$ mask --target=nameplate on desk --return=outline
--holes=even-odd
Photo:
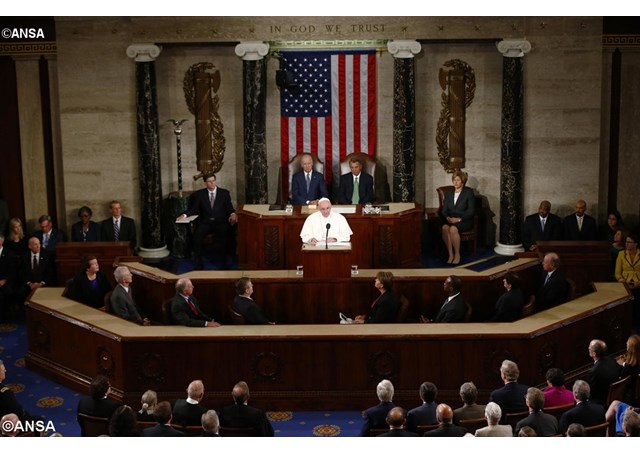
[[[279,205],[269,205],[269,206],[268,210],[270,214],[284,214],[288,212]]]
[[[356,212],[356,206],[332,206],[332,212],[343,214],[355,214]]]
[[[389,211],[390,209],[389,205],[376,205],[372,206],[375,208],[379,208],[381,212],[382,211]]]
[[[309,244],[303,244],[303,249],[308,250],[324,249],[328,244],[328,248],[332,249],[336,249],[351,250],[351,242],[331,242],[327,243],[324,241],[318,241],[315,245]]]

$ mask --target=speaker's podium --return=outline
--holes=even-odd
[[[304,278],[330,279],[341,278],[347,278],[351,276],[352,255],[352,250],[351,243],[345,242],[341,243],[334,243],[325,248],[324,244],[315,246],[307,244],[303,244],[302,249],[302,256],[303,274]]]

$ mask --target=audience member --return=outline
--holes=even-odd
[[[636,298],[640,296],[640,253],[638,253],[638,237],[634,234],[628,234],[625,239],[625,249],[619,252],[616,260],[615,269],[615,278],[620,282],[627,283]],[[639,310],[634,308],[634,324],[638,324],[637,321]]]
[[[441,213],[443,223],[442,228],[442,238],[448,252],[448,264],[459,264],[461,259],[460,252],[460,232],[466,232],[472,228],[475,214],[475,196],[473,192],[470,188],[465,187],[468,177],[466,173],[456,169],[452,176],[453,189],[445,192]]]
[[[525,398],[526,404],[529,410],[529,415],[525,418],[517,422],[515,429],[517,433],[523,426],[528,426],[534,429],[538,437],[550,437],[558,434],[558,421],[556,417],[552,415],[544,413],[543,409],[545,402],[543,392],[536,387],[530,387]]]
[[[219,419],[217,414],[215,410],[209,410],[202,414],[201,420],[201,424],[204,432],[201,437],[219,437]]]
[[[509,360],[504,360],[501,365],[500,369],[500,373],[504,386],[491,392],[489,401],[497,403],[501,408],[503,416],[502,423],[508,413],[512,413],[523,412],[527,410],[525,399],[528,389],[526,385],[518,383],[519,371],[518,365],[514,362]]]
[[[567,301],[569,296],[569,285],[565,277],[563,272],[560,268],[560,259],[556,253],[547,253],[542,262],[542,266],[545,272],[543,272],[541,285],[536,295],[536,311],[542,311],[559,305]]]
[[[624,228],[624,223],[622,220],[621,215],[619,211],[614,209],[609,211],[607,217],[607,221],[600,226],[598,232],[598,240],[605,240],[611,244],[615,242],[614,235],[615,237],[616,230]]]
[[[261,309],[251,296],[253,293],[253,285],[251,281],[248,277],[243,277],[236,281],[235,286],[237,295],[235,296],[232,307],[238,313],[244,317],[246,324],[254,325],[267,324],[275,324],[266,318]]]
[[[640,415],[632,410],[628,409],[624,414],[622,426],[623,432],[626,437],[640,437]]]
[[[111,285],[104,274],[100,270],[97,258],[93,254],[82,258],[82,262],[83,270],[76,275],[73,280],[69,297],[75,300],[95,308],[100,308],[104,306],[104,297],[111,289]]]
[[[341,214],[336,212],[332,212],[332,206],[330,201],[326,198],[321,198],[318,202],[318,207],[319,211],[312,214],[307,217],[303,225],[300,235],[302,242],[311,245],[315,245],[319,242],[325,241],[329,243],[338,242],[349,242],[350,238],[353,233],[349,226],[345,217]]]
[[[586,209],[586,202],[583,200],[577,200],[575,206],[575,213],[565,217],[562,223],[563,227],[563,240],[575,241],[597,240],[597,229],[596,222],[594,218],[585,213]]]
[[[124,405],[115,409],[110,418],[109,425],[109,437],[139,437],[141,434],[138,428],[136,414],[129,406]]]
[[[625,413],[629,410],[636,411],[640,410],[639,408],[635,408],[628,404],[619,400],[613,400],[607,409],[605,415],[605,421],[611,424],[613,421],[615,424],[615,431],[616,435],[622,435],[623,431],[623,420]]]
[[[626,246],[625,241],[628,234],[626,231],[621,228],[616,228],[613,238],[612,246],[610,250],[611,254],[612,262],[611,270],[613,275],[615,275],[615,270],[619,253],[625,250]]]
[[[513,437],[512,427],[509,425],[500,425],[499,423],[502,417],[502,412],[500,406],[494,402],[490,402],[485,406],[484,415],[489,426],[483,428],[477,429],[475,433],[475,437]]]
[[[130,270],[123,266],[118,266],[112,274],[118,283],[111,294],[111,310],[115,315],[132,322],[146,326],[152,325],[150,320],[144,315],[136,303],[133,299],[133,295],[131,289],[131,284],[133,277]]]
[[[7,232],[7,227],[9,219],[9,212],[8,203],[4,199],[0,198],[0,234],[5,235]]]
[[[14,295],[17,275],[15,263],[16,263],[15,257],[4,246],[5,239],[4,235],[0,232],[0,323],[13,320],[13,312],[17,310],[17,301]]]
[[[392,402],[394,391],[393,383],[386,379],[379,382],[376,389],[377,395],[380,402],[378,405],[369,408],[362,412],[363,425],[359,435],[361,437],[369,437],[370,433],[370,429],[379,429],[387,427],[386,418],[389,411],[395,406]]]
[[[100,237],[101,240],[110,242],[127,241],[130,243],[130,247],[135,253],[137,242],[137,236],[135,222],[132,218],[126,217],[122,215],[122,210],[121,203],[114,199],[110,204],[111,217],[106,219],[101,222]]]
[[[500,296],[495,305],[495,310],[494,315],[490,318],[489,322],[511,322],[520,318],[522,309],[524,305],[524,295],[521,288],[521,281],[518,275],[508,271],[503,278],[503,284],[506,291],[503,295]]]
[[[618,379],[622,379],[628,376],[630,376],[623,399],[626,402],[633,404],[637,404],[636,397],[636,388],[638,376],[640,372],[640,335],[634,334],[627,339],[626,346],[626,351],[622,356],[618,357],[617,362],[621,368],[619,374]]]
[[[458,424],[460,420],[478,419],[485,416],[485,405],[480,405],[476,403],[478,392],[474,382],[465,382],[460,386],[459,394],[464,405],[454,410],[453,420],[454,424]]]
[[[582,425],[578,423],[572,423],[567,429],[566,433],[566,437],[587,437],[586,431],[583,425]]]
[[[274,437],[274,430],[265,413],[261,410],[248,405],[249,395],[250,397],[248,385],[243,381],[236,383],[232,391],[232,396],[235,404],[223,408],[220,412],[220,425],[224,427],[239,428],[253,428],[257,437]]]
[[[19,417],[13,413],[9,413],[2,416],[0,420],[0,431],[1,437],[17,437],[19,433],[18,429],[19,421]]]
[[[598,339],[594,339],[589,343],[588,352],[594,364],[587,378],[590,389],[590,400],[595,403],[604,404],[607,398],[610,384],[618,380],[621,368],[613,358],[607,356],[607,346],[605,342]]]
[[[17,297],[19,301],[24,301],[32,290],[45,286],[56,286],[56,275],[54,259],[51,254],[41,248],[39,239],[35,237],[31,237],[28,242],[29,250],[23,257],[21,264],[20,274],[17,292]]]
[[[77,213],[80,220],[72,225],[72,241],[77,242],[86,242],[99,241],[101,240],[100,233],[100,225],[91,220],[92,216],[92,211],[90,207],[86,206],[82,206]]]
[[[566,433],[569,425],[573,423],[579,423],[586,427],[597,425],[605,422],[605,408],[600,404],[589,401],[590,393],[590,388],[588,382],[581,380],[575,380],[573,387],[574,398],[576,402],[576,406],[563,414],[560,419],[560,433]]]
[[[185,433],[177,430],[170,426],[172,419],[171,404],[167,401],[160,401],[157,405],[154,411],[154,418],[158,425],[144,429],[142,433],[142,437],[184,437]]]
[[[379,435],[378,437],[416,437],[419,435],[410,431],[405,430],[404,427],[406,420],[405,414],[403,408],[396,406],[389,411],[387,416],[386,421],[389,426],[389,431],[385,433]]]
[[[451,407],[445,404],[439,404],[436,409],[436,415],[437,421],[440,425],[437,429],[425,432],[422,437],[464,437],[467,433],[466,429],[452,424],[453,412]]]
[[[561,226],[561,219],[550,212],[551,204],[548,200],[543,200],[539,206],[538,213],[529,215],[525,219],[522,231],[523,246],[525,251],[537,251],[537,241],[551,241],[560,240],[562,231]]]
[[[448,297],[444,302],[434,320],[430,320],[423,316],[420,317],[420,321],[424,323],[429,322],[448,322],[453,323],[464,322],[468,308],[461,294],[462,282],[460,278],[452,274],[451,276],[447,277],[444,283],[444,292]]]
[[[393,275],[391,272],[379,271],[376,275],[374,286],[381,294],[375,299],[366,315],[357,315],[354,321],[356,323],[392,323],[396,322],[399,308],[399,303],[392,290],[393,286]]]
[[[420,385],[419,394],[422,404],[415,408],[410,410],[407,415],[407,429],[410,431],[417,432],[417,426],[432,425],[438,423],[436,415],[436,405],[435,400],[437,396],[437,387],[431,382],[425,381]]]
[[[575,402],[573,393],[565,387],[565,379],[563,371],[558,368],[550,368],[546,374],[546,380],[548,387],[543,391],[545,403],[545,408],[572,404]]]
[[[337,200],[337,204],[362,204],[373,203],[374,199],[374,195],[373,177],[367,173],[362,171],[363,166],[360,158],[356,156],[352,156],[349,161],[350,173],[340,176]]]
[[[207,410],[201,403],[204,397],[204,383],[200,380],[194,380],[188,385],[187,392],[187,398],[176,400],[173,405],[172,416],[173,414],[173,423],[184,426],[196,426],[201,424],[201,417]]]
[[[41,229],[33,233],[32,237],[37,237],[40,241],[42,249],[52,254],[55,254],[57,244],[60,242],[65,242],[66,240],[65,234],[60,230],[53,228],[53,223],[51,217],[46,214],[39,217],[38,222]]]
[[[7,386],[2,385],[2,383],[6,378],[6,368],[2,360],[0,360],[0,416],[12,413],[16,414],[20,419],[24,420],[26,412],[23,407],[18,401],[12,390]]]
[[[295,205],[314,205],[322,198],[328,198],[328,193],[323,175],[313,169],[313,158],[311,154],[304,152],[300,160],[303,171],[296,173],[292,176],[291,203]]]
[[[144,392],[141,398],[141,408],[137,415],[137,420],[145,422],[150,421],[155,421],[153,413],[157,404],[157,393],[152,390],[148,390]]]
[[[97,375],[90,384],[90,396],[85,396],[78,402],[77,413],[104,418],[110,418],[114,411],[122,405],[114,400],[108,398],[111,391],[109,380],[105,375]],[[83,438],[86,433],[82,432]]]
[[[537,435],[534,429],[528,426],[524,426],[517,431],[517,437],[537,437]]]
[[[171,304],[171,312],[172,320],[174,324],[192,327],[218,327],[221,325],[215,321],[201,310],[198,301],[193,295],[194,286],[189,278],[180,278],[175,285],[176,292]]]
[[[229,191],[217,186],[215,173],[210,172],[204,174],[203,181],[206,187],[199,190],[191,196],[192,202],[188,210],[176,219],[180,220],[195,215],[199,215],[197,226],[193,238],[196,269],[203,269],[203,243],[207,235],[213,233],[216,248],[221,255],[223,268],[228,266],[228,262],[235,252],[235,241],[232,228],[237,222],[237,216],[231,200]]]
[[[19,258],[28,251],[28,239],[25,235],[23,225],[20,219],[16,218],[10,218],[8,226],[8,236],[4,246],[16,257]]]

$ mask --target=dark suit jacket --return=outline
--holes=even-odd
[[[462,222],[454,225],[462,232],[467,231],[472,228],[475,211],[475,196],[473,190],[464,186],[455,205],[454,202],[455,188],[446,192],[444,197],[442,210],[441,213],[443,222],[446,223],[446,217],[458,217],[462,219]]]
[[[175,400],[172,410],[172,416],[173,418],[172,423],[183,426],[197,426],[201,425],[201,416],[208,410],[200,404],[192,404],[186,401],[186,399]]]
[[[181,325],[191,327],[205,327],[205,321],[212,321],[214,320],[202,311],[196,298],[192,296],[189,297],[195,306],[198,313],[195,315],[182,295],[176,293],[171,304],[171,312],[173,323],[177,325]]]
[[[578,225],[575,213],[570,215],[565,217],[562,223],[563,227],[563,239],[576,241],[579,240],[597,240],[597,225],[594,218],[586,214],[583,217],[582,229],[578,231]]]
[[[502,410],[502,421],[504,421],[506,414],[527,411],[528,409],[525,402],[525,397],[529,386],[515,382],[509,382],[502,387],[491,392],[489,402],[494,402],[500,406]]]
[[[185,437],[185,433],[177,430],[167,425],[156,424],[157,425],[143,430],[142,435],[144,437]]]
[[[381,434],[376,437],[418,437],[418,434],[415,433],[404,429],[393,429],[389,431],[389,432]]]
[[[558,419],[554,416],[540,411],[530,413],[526,418],[519,421],[516,425],[516,434],[523,426],[529,426],[535,431],[538,437],[550,437],[558,434],[559,430]]]
[[[5,290],[12,288],[15,283],[15,279],[17,276],[16,262],[16,258],[5,246],[0,253],[0,280],[6,279],[7,283],[4,285],[8,287]]]
[[[258,437],[274,437],[274,431],[272,426],[267,418],[265,413],[261,410],[244,404],[235,404],[223,408],[220,412],[219,420],[220,426],[234,428],[253,427]]]
[[[38,280],[32,271],[31,252],[29,252],[23,256],[21,261],[20,284],[22,287],[26,286],[27,282],[44,282],[46,286],[56,286],[56,273],[54,259],[50,253],[41,249],[39,257],[39,278]]]
[[[364,323],[392,323],[396,322],[399,308],[399,303],[392,291],[387,291],[381,295],[375,304],[370,310]]]
[[[370,433],[370,429],[379,429],[388,427],[386,420],[387,415],[390,410],[396,406],[391,402],[381,402],[377,405],[369,408],[362,412],[363,425],[359,434],[360,437],[369,437]]]
[[[208,189],[204,188],[199,190],[192,195],[191,207],[184,213],[188,216],[199,215],[199,221],[218,222],[228,223],[228,219],[231,214],[235,212],[231,201],[230,192],[217,186],[216,191],[216,195],[213,208],[211,207],[209,197]]]
[[[110,418],[114,411],[121,406],[121,403],[107,398],[96,399],[91,396],[85,396],[78,403],[77,413],[81,413],[83,414],[97,417]]]
[[[597,425],[605,422],[605,408],[601,405],[590,401],[586,401],[578,404],[573,408],[563,414],[560,420],[560,432],[565,434],[569,425],[573,423],[579,423],[586,427]]]
[[[66,241],[66,237],[64,233],[58,229],[52,228],[46,249],[43,245],[43,232],[40,230],[34,232],[32,236],[36,237],[40,240],[41,248],[55,255],[55,250],[57,243]]]
[[[131,249],[135,250],[137,245],[136,228],[134,220],[124,216],[120,216],[120,222],[119,241],[129,241]],[[101,222],[100,240],[109,242],[114,240],[114,225],[113,218],[109,217]]]
[[[93,241],[101,241],[100,232],[100,225],[94,221],[90,221],[88,231],[87,229],[86,238],[83,236],[82,229],[82,222],[78,221],[72,225],[72,241],[76,242]]]
[[[307,192],[304,170],[294,174],[292,178],[291,199],[291,203],[295,205],[305,205],[308,200],[315,200],[324,197],[328,198],[328,193],[323,175],[317,171],[312,171],[309,189]]]
[[[474,419],[484,417],[486,405],[475,404],[464,406],[458,408],[453,411],[453,420],[454,424],[458,424],[459,421],[462,420]]]
[[[463,322],[467,312],[467,307],[465,303],[461,294],[459,294],[450,301],[442,306],[433,322],[453,322],[451,323]]]
[[[373,203],[374,199],[374,195],[373,177],[369,174],[361,171],[358,182],[358,186],[359,204]],[[353,189],[354,188],[353,181],[354,175],[350,172],[341,176],[339,182],[337,201],[338,204],[352,204]]]
[[[438,423],[436,416],[436,409],[437,405],[434,401],[430,403],[424,403],[420,406],[410,410],[407,414],[407,419],[406,428],[410,431],[416,431],[416,426],[431,425]]]
[[[604,404],[607,398],[610,384],[618,380],[621,369],[620,365],[611,357],[606,356],[600,358],[595,364],[591,370],[586,380],[589,384],[590,388],[590,401],[597,403]]]
[[[423,434],[423,437],[464,437],[467,433],[467,429],[451,424],[445,424],[434,430],[428,431]]]
[[[14,413],[22,420],[25,414],[24,409],[17,399],[14,393],[9,387],[0,385],[0,418],[5,415],[10,413]]]
[[[525,251],[529,251],[530,247],[540,241],[560,240],[562,234],[561,221],[559,217],[553,214],[549,213],[546,220],[544,232],[542,231],[539,214],[535,213],[526,217],[523,225],[522,236],[523,244]]]
[[[74,277],[69,297],[75,300],[95,308],[100,308],[104,306],[104,296],[111,290],[111,286],[105,275],[99,271],[96,274],[97,287],[94,289],[92,282],[88,279],[85,271],[83,270]]]
[[[260,324],[269,324],[269,320],[265,317],[260,308],[252,299],[238,295],[236,295],[233,302],[233,306],[234,310],[243,316],[247,324],[257,325]]]
[[[114,314],[124,319],[141,324],[142,324],[145,317],[144,312],[143,314],[131,296],[131,288],[129,288],[129,296],[123,287],[119,283],[113,291],[111,297],[111,308]]]
[[[563,303],[566,302],[569,295],[569,285],[561,269],[556,269],[545,286],[545,282],[547,276],[547,272],[543,272],[541,281],[541,285],[536,295],[536,311],[539,311],[554,307]]]
[[[489,321],[492,322],[511,322],[520,318],[521,310],[524,305],[524,296],[520,288],[516,288],[501,295],[495,306],[495,313]]]

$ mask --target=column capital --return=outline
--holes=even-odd
[[[412,58],[421,51],[421,45],[418,41],[412,40],[394,40],[387,43],[387,47],[390,54],[395,58]]]
[[[141,62],[151,62],[155,60],[159,55],[161,51],[161,47],[153,44],[133,44],[127,47],[126,52],[127,56],[134,59],[136,63]]]
[[[235,51],[236,55],[240,57],[245,61],[260,60],[264,58],[268,54],[269,50],[269,44],[261,41],[243,41],[235,47]]]
[[[514,58],[518,58],[522,57],[531,50],[531,43],[525,39],[504,39],[496,43],[497,49],[502,53],[504,57]]]

